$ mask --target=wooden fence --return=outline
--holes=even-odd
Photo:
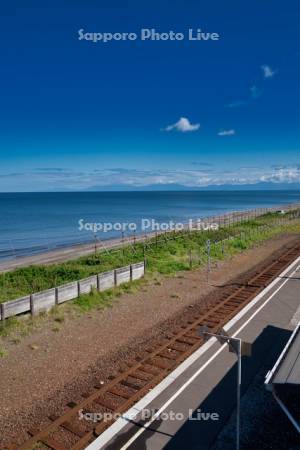
[[[94,290],[101,292],[119,285],[126,282],[137,280],[143,277],[145,272],[145,262],[140,262],[96,275],[77,281],[72,282],[53,288],[9,301],[0,304],[0,321],[10,317],[29,312],[33,315],[37,314],[43,311],[48,311],[54,306],[77,298],[83,294],[87,294]]]

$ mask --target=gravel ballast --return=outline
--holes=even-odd
[[[62,411],[67,402],[79,400],[81,394],[100,381],[106,380],[108,376],[114,374],[126,360],[131,359],[142,353],[144,348],[154,344],[168,331],[176,327],[194,313],[192,308],[200,308],[204,301],[213,301],[225,283],[242,275],[295,240],[295,236],[281,236],[223,262],[213,269],[208,285],[206,270],[202,269],[183,272],[176,277],[162,279],[160,284],[149,280],[137,293],[124,294],[114,301],[113,306],[102,311],[94,310],[75,318],[68,318],[60,325],[59,330],[53,331],[53,319],[45,322],[43,327],[22,338],[20,343],[4,342],[9,355],[0,359],[1,392],[0,399],[0,446],[12,441],[19,443],[28,437],[26,430],[42,423],[43,418]]]

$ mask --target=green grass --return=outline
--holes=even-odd
[[[29,335],[34,329],[38,329],[41,325],[41,320],[39,320],[39,316],[34,318],[29,316],[25,318],[13,317],[8,318],[4,322],[0,322],[0,341],[5,338],[13,336],[12,343],[16,344],[21,341],[22,338]]]
[[[205,264],[207,260],[206,249],[206,242],[208,238],[212,241],[211,250],[213,259],[223,259],[227,256],[246,249],[268,238],[284,232],[299,232],[299,227],[291,219],[293,214],[287,214],[283,217],[275,213],[262,216],[257,219],[241,223],[214,231],[188,232],[176,233],[176,239],[172,239],[173,235],[170,235],[168,240],[162,237],[157,246],[153,238],[146,247],[140,243],[134,246],[127,246],[123,249],[108,252],[100,251],[97,254],[62,263],[42,266],[38,265],[20,268],[10,272],[0,274],[0,302],[13,299],[87,277],[98,273],[143,260],[145,256],[147,260],[147,271],[164,275],[172,275],[179,271],[190,270],[190,255],[192,255],[192,267]],[[76,301],[78,305],[94,302],[93,297],[98,297],[98,293],[91,296],[82,296]],[[223,252],[220,244],[215,245],[213,241],[217,241],[234,236],[234,239],[226,241],[223,245]],[[108,302],[107,297],[113,295],[109,292],[100,296],[99,308],[102,302]],[[128,290],[132,289],[131,284],[122,289]]]
[[[49,323],[53,332],[58,332],[66,319],[94,310],[101,310],[111,306],[121,294],[138,291],[147,292],[147,283],[159,285],[164,277],[176,275],[181,278],[185,278],[183,274],[178,274],[178,272],[203,266],[207,263],[206,240],[211,239],[211,262],[220,261],[261,243],[267,239],[286,233],[295,234],[300,234],[300,219],[293,219],[292,214],[287,214],[282,218],[275,214],[268,214],[260,218],[215,231],[178,233],[176,240],[162,238],[160,243],[156,244],[155,239],[146,248],[141,244],[137,244],[134,249],[128,246],[123,250],[102,253],[64,263],[47,266],[33,266],[0,275],[0,302],[61,284],[117,267],[142,260],[146,256],[147,264],[147,273],[146,278],[122,285],[113,289],[102,292],[94,291],[73,301],[53,308],[49,314],[40,314],[39,316],[26,318],[12,317],[0,324],[0,340],[8,338],[16,344],[25,336]],[[0,346],[0,358],[6,356],[6,350]],[[175,293],[171,293],[169,297],[175,300],[181,298]],[[221,244],[220,239],[226,239]]]
[[[12,317],[7,319],[6,319],[4,324],[1,323],[0,330],[0,337],[6,337],[12,332],[20,328],[20,322],[16,317]]]
[[[103,292],[99,292],[95,291],[89,294],[82,295],[73,302],[80,310],[85,312],[90,310],[94,308],[101,309],[105,307],[111,306],[114,295],[113,290],[111,289]]]
[[[82,312],[87,312],[93,309],[97,309],[100,310],[112,306],[114,299],[118,297],[124,293],[131,293],[137,291],[144,282],[141,280],[137,280],[130,283],[125,283],[117,287],[101,292],[94,290],[91,293],[82,295],[72,303]]]
[[[0,358],[5,358],[3,357],[7,356],[7,351],[1,347],[0,348]]]

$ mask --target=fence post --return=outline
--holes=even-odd
[[[189,254],[189,264],[191,270],[192,268],[192,249],[190,249]]]
[[[33,296],[34,295],[30,294],[30,312],[33,317],[34,315],[34,305]]]
[[[130,264],[130,282],[132,282],[132,275],[133,273],[132,264]]]
[[[2,302],[0,305],[1,317],[1,322],[2,320],[4,325],[5,322],[5,310],[4,305]]]
[[[206,245],[207,245],[207,283],[209,280],[209,275],[211,268],[211,242],[208,238]]]
[[[124,244],[124,231],[122,231],[122,248],[123,262],[124,260],[125,255]]]
[[[95,232],[94,234],[94,250],[95,256],[97,253],[97,236]]]

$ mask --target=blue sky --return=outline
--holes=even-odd
[[[300,77],[300,4],[296,1],[257,0],[229,2],[225,0],[202,2],[198,0],[180,1],[86,0],[20,1],[13,0],[2,7],[0,84],[1,88],[0,121],[0,191],[77,190],[117,187],[121,188],[179,184],[188,187],[229,184],[243,185],[261,182],[300,183],[299,139]],[[135,32],[138,36],[142,28],[154,28],[159,32],[180,31],[187,37],[181,41],[117,41],[96,43],[78,39],[78,29],[88,32]],[[219,41],[188,41],[188,28],[219,33]]]

